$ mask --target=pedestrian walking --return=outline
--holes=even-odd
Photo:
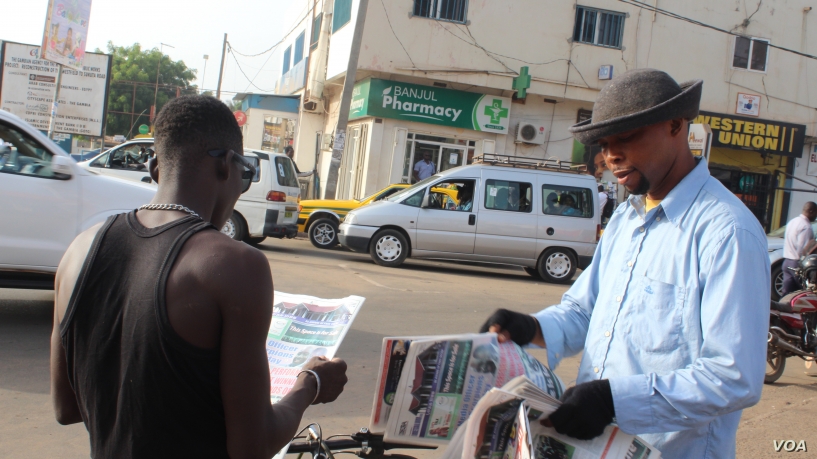
[[[295,167],[296,173],[298,177],[306,177],[310,176],[314,174],[314,169],[313,171],[301,172],[298,167],[294,159],[294,148],[291,146],[287,146],[284,151],[287,157],[289,157],[292,162],[293,166]]]
[[[55,313],[51,344],[51,393],[57,421],[62,424],[84,422],[90,436],[90,456],[96,458],[204,458],[271,457],[293,438],[308,405],[335,401],[346,381],[344,361],[314,358],[304,365],[291,392],[273,406],[270,402],[270,375],[265,345],[272,315],[273,289],[269,263],[264,254],[249,245],[232,240],[219,231],[231,214],[238,197],[248,188],[255,173],[253,163],[243,158],[242,132],[227,106],[213,96],[189,95],[168,101],[155,120],[156,160],[150,163],[150,175],[159,185],[153,201],[136,211],[117,215],[77,236],[58,267],[55,283]]]
[[[632,196],[614,212],[592,260],[558,304],[532,315],[499,309],[482,327],[520,344],[534,343],[546,348],[549,366],[554,369],[563,358],[583,352],[576,386],[565,391],[561,405],[548,419],[559,433],[582,439],[595,438],[614,420],[623,432],[639,435],[659,449],[665,459],[694,458],[735,458],[736,434],[742,410],[758,402],[764,379],[768,325],[770,274],[765,234],[757,220],[740,200],[709,174],[707,163],[693,157],[687,142],[689,122],[698,114],[703,82],[699,80],[678,84],[666,73],[651,69],[636,69],[617,76],[600,91],[591,119],[570,128],[579,143],[600,145],[608,167]]]
[[[599,215],[602,216],[609,197],[602,184],[598,185],[599,208]]]
[[[782,266],[783,279],[782,296],[801,288],[801,287],[792,269],[797,268],[800,258],[808,252],[814,244],[815,238],[811,224],[817,219],[817,205],[813,202],[807,202],[803,207],[801,214],[789,221],[786,227],[783,253],[784,259]]]

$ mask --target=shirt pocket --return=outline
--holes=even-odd
[[[686,300],[686,288],[654,279],[644,276],[636,279],[635,286],[631,300],[632,309],[630,314],[631,330],[630,339],[635,346],[634,353],[666,354],[679,351],[682,344],[682,324],[683,312]]]

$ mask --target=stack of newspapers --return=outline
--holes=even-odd
[[[555,430],[540,423],[559,407],[564,385],[555,374],[514,343],[498,343],[496,334],[466,334],[462,335],[384,338],[369,430],[375,433],[383,433],[388,442],[446,447],[443,458],[448,459],[580,459],[589,458],[653,459],[660,458],[660,452],[639,438],[623,433],[614,425],[609,426],[601,436],[589,441],[583,441],[560,435]]]

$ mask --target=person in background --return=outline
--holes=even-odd
[[[298,177],[307,177],[313,175],[315,171],[301,172],[298,167],[294,159],[294,148],[291,146],[287,146],[284,151],[287,157],[289,157],[292,162],[293,166],[294,166]]]
[[[604,188],[603,184],[598,184],[599,207],[599,215],[602,215],[606,204],[609,198],[607,193]]]
[[[559,202],[559,198],[556,192],[552,192],[548,194],[546,201],[546,206],[545,213],[551,215],[560,215],[563,209]]]
[[[459,203],[456,210],[470,212],[472,208],[473,190],[471,186],[467,185],[461,185],[463,186],[458,186],[457,199]]]
[[[436,171],[436,166],[431,160],[431,151],[424,151],[422,155],[423,159],[417,162],[413,169],[413,176],[416,181],[420,181],[433,175]]]
[[[576,203],[575,198],[571,195],[567,194],[563,194],[560,200],[563,203],[561,215],[568,216],[581,216],[581,211],[575,207]]]
[[[797,268],[800,258],[808,252],[814,244],[815,238],[811,223],[817,219],[817,204],[809,201],[803,206],[802,213],[788,222],[785,233],[784,252],[784,260],[782,265],[783,281],[781,296],[785,295],[801,288],[801,287],[791,268]]]
[[[604,156],[600,150],[599,152],[595,154],[593,161],[594,167],[594,176],[597,180],[601,180],[604,172],[607,168],[605,161]]]

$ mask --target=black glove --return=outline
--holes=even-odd
[[[498,325],[502,331],[507,331],[512,341],[521,346],[528,344],[533,340],[539,327],[538,321],[532,316],[504,309],[498,309],[487,320],[480,329],[480,333],[486,333],[492,325]]]
[[[561,397],[562,405],[547,418],[558,433],[582,440],[589,440],[602,434],[605,427],[611,423],[615,415],[613,400],[609,382],[605,379],[580,384],[569,389]]]

